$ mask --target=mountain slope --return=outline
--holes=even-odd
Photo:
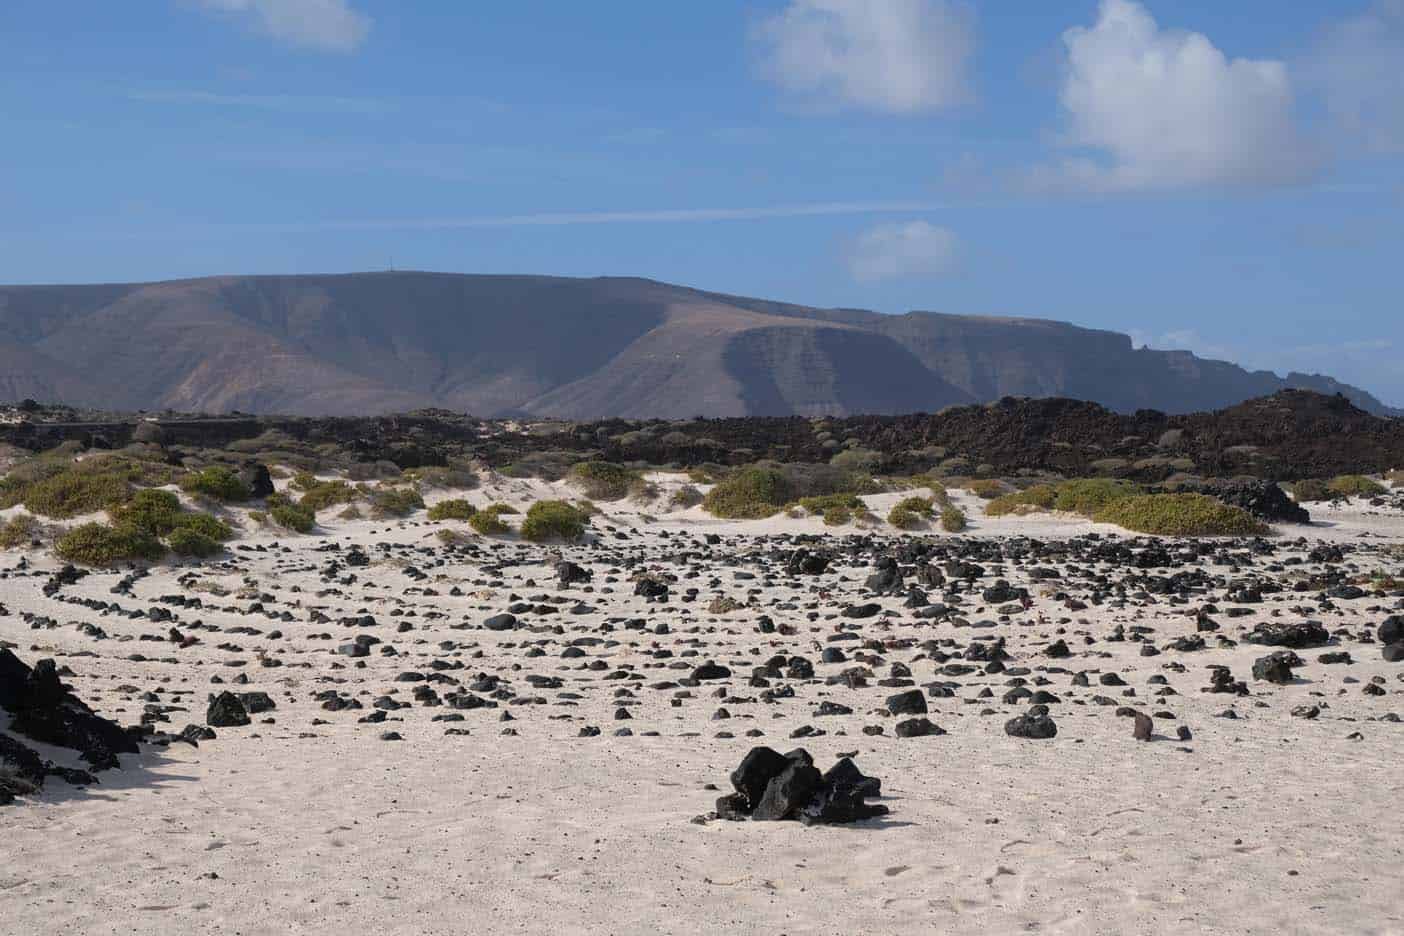
[[[223,277],[132,285],[0,287],[0,399],[29,397],[113,409],[237,410],[315,415],[361,415],[435,406],[482,415],[540,415],[567,419],[918,412],[1009,396],[1062,396],[1090,400],[1127,413],[1142,408],[1179,412],[1217,408],[1293,386],[1344,394],[1367,411],[1391,412],[1370,394],[1325,377],[1254,372],[1180,352],[1137,350],[1126,335],[1044,320],[958,316],[916,312],[891,317],[861,310],[819,309],[624,278],[579,279],[393,272],[339,275]]]

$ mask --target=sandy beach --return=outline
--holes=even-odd
[[[426,520],[329,522],[317,537],[249,531],[223,562],[159,565],[114,596],[122,571],[95,572],[47,598],[41,588],[59,564],[41,553],[0,555],[0,636],[28,661],[50,656],[74,673],[65,680],[101,714],[131,724],[149,703],[162,707],[172,732],[202,721],[212,691],[265,691],[277,707],[200,744],[147,748],[86,790],[53,781],[35,798],[4,810],[0,910],[4,932],[269,934],[278,933],[1390,933],[1404,931],[1404,906],[1386,876],[1404,841],[1392,814],[1404,728],[1380,718],[1401,709],[1399,665],[1382,660],[1372,632],[1400,601],[1377,593],[1319,604],[1317,591],[1270,593],[1241,606],[1212,586],[1182,602],[1134,588],[1072,612],[1066,602],[1097,592],[1085,552],[1010,561],[1009,543],[1137,542],[1122,531],[1059,515],[984,519],[970,495],[954,494],[973,521],[962,537],[827,528],[816,518],[721,522],[696,509],[658,513],[626,502],[604,505],[586,545],[543,546],[471,535],[447,548]],[[844,753],[881,781],[889,816],[848,826],[705,820],[739,760],[756,744],[807,749],[822,768]],[[1198,569],[1219,580],[1287,581],[1326,569],[1306,556],[1321,543],[1342,544],[1352,576],[1400,571],[1404,516],[1355,504],[1315,507],[1312,527],[1280,527],[1259,556],[1243,540],[1168,568],[1097,567],[1109,579]],[[916,617],[902,593],[875,595],[864,585],[874,556],[920,538],[969,545],[986,574],[936,601],[959,602],[941,618]],[[1313,647],[1288,685],[1253,680],[1253,662],[1273,650],[1241,639],[1259,623],[1299,618],[1302,605],[1333,634],[1327,651],[1348,651],[1352,664],[1321,664]],[[998,636],[1033,688],[1054,693],[1055,739],[1011,738],[1003,726],[1029,703],[1004,701],[1009,675],[949,669],[963,646]],[[927,703],[942,736],[895,738],[880,681],[900,662],[918,687],[936,680],[951,689]],[[415,700],[429,673],[468,683],[484,673],[513,688],[491,706],[461,711]],[[793,698],[764,698],[749,674],[776,654],[813,661],[813,678],[771,680],[794,688]],[[572,494],[566,484],[499,479],[465,496],[481,504]],[[825,575],[790,576],[781,557],[803,535],[836,555]],[[1204,650],[1166,649],[1197,629],[1195,611],[1211,601],[1222,612]],[[640,571],[675,577],[666,604],[633,593]],[[1028,608],[986,601],[981,592],[1000,579],[1029,592]],[[1153,741],[1137,742],[1120,705],[1157,715]],[[1250,694],[1208,693],[1211,665],[1227,666]],[[594,573],[591,583],[558,587],[553,566],[562,557]],[[676,682],[706,660],[728,667],[732,676],[687,687]],[[81,600],[172,612],[171,621],[91,610]],[[336,652],[359,632],[381,640],[363,660]],[[515,629],[484,630],[484,620],[523,604]],[[1138,640],[1107,640],[1115,628],[1148,627],[1149,657]],[[867,686],[825,681],[857,665],[868,670]],[[862,620],[842,616],[843,609],[871,601],[883,610]],[[326,691],[363,707],[327,712]],[[187,647],[165,641],[169,627],[199,638]],[[160,602],[173,594],[202,600],[200,609]],[[726,614],[707,610],[717,596],[741,603]],[[343,562],[355,546],[370,559],[363,567]],[[866,498],[880,515],[898,495]],[[827,700],[852,714],[814,715]],[[844,662],[821,662],[824,648],[840,648]],[[1046,656],[1060,638],[1071,655]],[[761,615],[784,627],[762,634]],[[59,764],[72,753],[43,748]],[[1382,694],[1361,692],[1377,676]]]

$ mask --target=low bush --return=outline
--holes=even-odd
[[[163,536],[175,530],[183,510],[178,497],[172,492],[156,489],[145,489],[136,492],[128,503],[111,509],[109,513],[114,523],[134,525],[156,536]]]
[[[966,489],[979,498],[985,500],[993,500],[1004,494],[1008,488],[1001,482],[993,479],[983,479],[967,482]]]
[[[469,520],[478,512],[476,507],[468,501],[463,499],[450,499],[435,504],[429,509],[428,518],[432,521],[457,520]]]
[[[851,523],[854,518],[853,510],[849,507],[839,504],[834,504],[822,510],[822,521],[827,526],[842,526]]]
[[[688,509],[702,503],[704,499],[703,494],[695,487],[689,484],[679,488],[670,495],[669,502],[672,507],[679,509]]]
[[[854,493],[837,493],[832,494],[802,498],[793,505],[786,506],[799,506],[812,515],[822,515],[833,509],[852,511],[863,507],[863,501]]]
[[[592,461],[577,464],[572,467],[569,474],[570,482],[579,487],[587,497],[593,500],[610,501],[620,500],[630,495],[631,485],[640,480],[637,474],[621,465],[609,462]]]
[[[76,564],[101,566],[124,561],[145,560],[154,561],[164,554],[165,548],[159,539],[145,530],[125,524],[111,526],[98,523],[87,523],[69,530],[55,542],[54,552],[59,559]]]
[[[781,471],[767,467],[751,467],[738,470],[720,481],[704,497],[704,507],[715,516],[726,519],[759,519],[771,516],[791,500],[792,486]]]
[[[887,518],[889,524],[899,529],[910,530],[918,528],[925,522],[935,518],[936,506],[933,499],[912,496],[903,499],[892,507]]]
[[[585,532],[585,519],[577,509],[565,501],[553,500],[534,503],[528,510],[520,531],[523,537],[534,542],[556,539],[571,541],[578,540]]]
[[[167,541],[171,551],[177,555],[200,558],[206,558],[217,554],[223,550],[220,541],[191,528],[180,528],[171,533]]]
[[[1134,483],[1122,480],[1105,478],[1091,478],[1066,481],[1057,486],[1057,496],[1053,505],[1054,509],[1090,517],[1118,500],[1143,493],[1143,489]]]
[[[27,547],[39,537],[40,533],[39,523],[34,516],[27,514],[18,514],[8,520],[0,521],[0,549],[11,549]]]
[[[87,473],[70,469],[35,482],[24,489],[20,501],[31,514],[57,519],[67,519],[114,508],[128,501],[132,494],[131,487],[125,477],[117,474]]]
[[[403,517],[425,506],[421,495],[412,488],[402,487],[368,488],[367,496],[371,506],[371,515],[373,519],[384,519],[394,517]]]
[[[884,460],[880,453],[859,448],[852,448],[835,454],[830,460],[830,465],[843,471],[869,475],[878,470]]]
[[[500,518],[498,513],[489,509],[479,511],[469,519],[468,523],[473,530],[482,535],[497,535],[509,532],[510,526]]]
[[[404,472],[406,478],[414,482],[446,490],[473,490],[479,486],[480,480],[476,470],[465,463],[452,463],[444,466],[430,466],[414,469]]]
[[[1057,489],[1049,485],[1036,485],[1027,489],[998,497],[985,505],[986,516],[995,517],[1052,509],[1057,500],[1058,494]]]
[[[1319,479],[1303,479],[1290,485],[1290,491],[1298,503],[1313,503],[1334,500],[1338,495],[1331,490],[1327,482]]]
[[[273,522],[286,529],[305,534],[311,532],[315,525],[315,515],[300,504],[286,503],[279,503],[270,507],[269,515]]]
[[[1114,524],[1135,532],[1169,536],[1225,536],[1258,535],[1268,532],[1268,527],[1245,511],[1204,495],[1188,493],[1171,494],[1146,494],[1120,498],[1102,508],[1093,517],[1094,521]]]
[[[223,503],[240,502],[248,500],[251,496],[250,490],[231,469],[223,466],[211,466],[186,475],[180,479],[179,486],[188,493],[208,498]]]
[[[1328,489],[1334,494],[1344,497],[1377,497],[1386,494],[1387,490],[1384,486],[1369,478],[1361,475],[1341,475],[1330,480],[1327,484]]]
[[[348,482],[341,480],[318,481],[314,478],[309,482],[298,486],[297,481],[312,476],[308,475],[299,475],[293,485],[304,492],[298,502],[303,507],[313,513],[340,504],[350,504],[360,498],[360,492]]]
[[[180,533],[198,535],[219,544],[234,538],[234,530],[225,522],[207,513],[191,512],[179,514],[170,533],[170,543],[173,549],[175,536]]]
[[[946,504],[941,510],[940,516],[942,529],[947,532],[954,533],[961,532],[966,529],[967,521],[964,512],[952,504]]]

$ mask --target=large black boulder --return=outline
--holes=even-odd
[[[885,805],[864,803],[865,798],[881,794],[881,780],[863,775],[851,759],[844,757],[823,775],[814,767],[812,757],[803,749],[796,749],[783,755],[767,747],[755,747],[748,753],[730,777],[735,793],[723,795],[716,802],[716,818],[728,820],[754,819],[764,821],[798,820],[805,824],[848,823],[887,814],[888,809]]]
[[[1050,739],[1056,736],[1057,728],[1052,718],[1045,714],[1035,714],[1031,713],[1016,717],[1006,722],[1005,731],[1008,736],[1029,739]]]
[[[916,717],[899,722],[893,730],[897,737],[904,738],[935,736],[944,735],[946,732],[933,722],[924,717]]]
[[[1404,615],[1391,615],[1382,622],[1378,629],[1377,638],[1380,643],[1386,645],[1404,642]]]
[[[1275,482],[1258,479],[1220,480],[1202,481],[1198,487],[1200,493],[1213,497],[1228,505],[1241,508],[1257,518],[1270,522],[1301,524],[1311,523],[1309,512],[1294,501]]]
[[[97,715],[60,682],[56,665],[52,659],[41,660],[31,669],[6,649],[0,649],[0,705],[12,714],[11,731],[31,740],[77,750],[85,762],[100,770],[119,766],[117,754],[138,752],[135,738],[116,723]]]
[[[237,727],[250,725],[250,716],[241,698],[230,691],[223,691],[211,699],[207,710],[206,723],[211,727]]]
[[[752,813],[752,818],[761,821],[777,821],[796,818],[800,809],[807,805],[824,784],[821,773],[811,765],[797,760],[789,760],[785,769],[770,780],[760,801]]]
[[[1291,682],[1293,678],[1292,668],[1304,665],[1300,657],[1290,651],[1277,651],[1255,661],[1252,667],[1252,674],[1254,679],[1266,681],[1277,684],[1286,684]]]
[[[270,472],[266,465],[255,463],[241,469],[238,474],[239,479],[250,492],[252,497],[258,499],[266,498],[276,492]]]
[[[1297,621],[1275,621],[1260,623],[1244,638],[1251,643],[1270,646],[1280,646],[1298,649],[1323,645],[1330,641],[1330,634],[1321,622],[1314,620],[1301,620]]]
[[[741,763],[730,775],[730,780],[737,793],[744,797],[748,808],[753,808],[758,804],[770,781],[788,767],[790,762],[781,754],[768,747],[761,746],[752,749],[743,759]]]
[[[919,689],[913,689],[887,697],[886,708],[894,715],[919,715],[926,714],[929,710],[924,693]]]

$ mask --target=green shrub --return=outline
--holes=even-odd
[[[972,480],[966,485],[966,489],[983,500],[993,500],[1003,495],[1007,489],[1002,482],[992,479]]]
[[[717,464],[705,463],[688,469],[687,474],[689,480],[696,484],[714,484],[720,482],[728,473],[725,467]]]
[[[435,504],[429,509],[428,518],[432,521],[457,520],[469,520],[478,512],[476,507],[468,501],[463,499],[448,499]]]
[[[585,519],[578,510],[565,501],[553,500],[534,503],[528,510],[520,531],[522,536],[530,541],[537,542],[553,539],[572,541],[579,539],[584,533]]]
[[[1268,532],[1268,527],[1245,511],[1204,495],[1188,493],[1173,494],[1146,494],[1120,498],[1105,506],[1094,515],[1096,522],[1111,523],[1136,532],[1169,536],[1211,536],[1258,535]]]
[[[69,470],[33,483],[24,490],[21,502],[30,513],[57,519],[65,519],[114,508],[126,502],[131,496],[131,489],[127,480],[118,474],[95,474]]]
[[[40,531],[38,521],[30,514],[19,514],[6,521],[0,521],[0,549],[9,549],[27,547],[39,536]]]
[[[1310,503],[1327,501],[1335,499],[1338,495],[1333,492],[1325,481],[1318,479],[1304,479],[1293,483],[1290,487],[1291,492],[1298,503]]]
[[[608,462],[593,461],[575,464],[570,471],[570,481],[580,487],[584,494],[591,499],[606,501],[617,501],[629,496],[633,484],[640,480],[637,474],[621,465]]]
[[[1050,485],[1036,485],[1027,489],[998,497],[985,505],[985,515],[992,517],[1025,513],[1037,510],[1051,510],[1057,501],[1058,493],[1057,489]]]
[[[696,487],[690,485],[684,485],[673,492],[669,499],[670,506],[680,509],[688,509],[702,503],[704,498],[701,492]]]
[[[186,475],[179,481],[180,488],[188,493],[208,498],[223,503],[247,501],[251,496],[250,490],[231,469],[223,466],[211,466]]]
[[[189,528],[180,528],[171,533],[167,541],[171,551],[177,555],[201,558],[206,558],[217,554],[223,550],[219,540],[214,539],[195,529]]]
[[[384,519],[392,517],[404,517],[416,510],[424,508],[424,502],[420,494],[412,488],[399,487],[369,489],[368,496],[371,506],[371,516],[375,519]]]
[[[1378,497],[1386,494],[1387,490],[1384,486],[1367,477],[1360,475],[1342,475],[1334,478],[1327,484],[1328,489],[1334,494],[1344,497]]]
[[[222,543],[234,538],[234,530],[225,522],[207,513],[190,512],[180,514],[176,519],[170,534],[172,547],[174,548],[174,538],[177,533],[195,534],[206,538],[216,543]]]
[[[888,524],[903,530],[911,530],[920,527],[923,522],[931,520],[935,515],[936,505],[932,499],[913,496],[905,498],[892,507],[887,517]]]
[[[410,481],[448,490],[472,490],[477,488],[480,482],[477,472],[471,467],[465,464],[450,463],[444,466],[428,466],[409,470],[404,473],[405,478]]]
[[[348,504],[358,500],[360,492],[348,482],[340,480],[318,481],[314,479],[311,482],[297,487],[304,492],[298,503],[312,513],[340,504]]]
[[[795,503],[811,515],[824,514],[829,510],[836,509],[851,511],[863,507],[863,503],[857,495],[850,493],[839,493],[802,498]]]
[[[967,524],[966,517],[963,511],[951,504],[947,504],[942,507],[940,516],[942,529],[947,532],[956,533],[965,530]]]
[[[166,551],[159,539],[145,530],[126,524],[110,526],[98,523],[88,523],[71,529],[59,538],[54,547],[55,554],[64,561],[86,565],[106,565],[122,561],[159,559]]]
[[[284,528],[300,533],[309,533],[315,526],[315,515],[310,511],[304,508],[300,504],[282,503],[271,507],[268,514],[276,524]]]
[[[842,526],[851,523],[854,518],[853,510],[849,507],[839,504],[833,504],[822,510],[823,523],[827,526]]]
[[[1143,493],[1139,485],[1126,481],[1106,478],[1072,479],[1057,486],[1057,496],[1053,506],[1056,510],[1080,514],[1089,517],[1118,500]]]
[[[479,511],[469,519],[468,523],[473,530],[483,535],[497,535],[507,533],[510,529],[509,525],[499,518],[499,513],[490,509]]]
[[[521,513],[516,507],[509,504],[500,502],[496,502],[483,509],[484,511],[498,516],[505,515],[516,515]]]
[[[882,463],[882,455],[877,452],[859,448],[852,448],[835,454],[830,460],[830,465],[843,471],[869,475],[878,470]]]
[[[715,516],[726,519],[758,519],[768,517],[779,511],[790,500],[791,486],[783,473],[775,468],[750,467],[738,470],[717,483],[704,497],[704,507]]]
[[[164,536],[175,529],[182,513],[180,499],[172,492],[156,489],[145,489],[136,492],[127,504],[109,510],[113,523],[134,525],[156,536]]]

